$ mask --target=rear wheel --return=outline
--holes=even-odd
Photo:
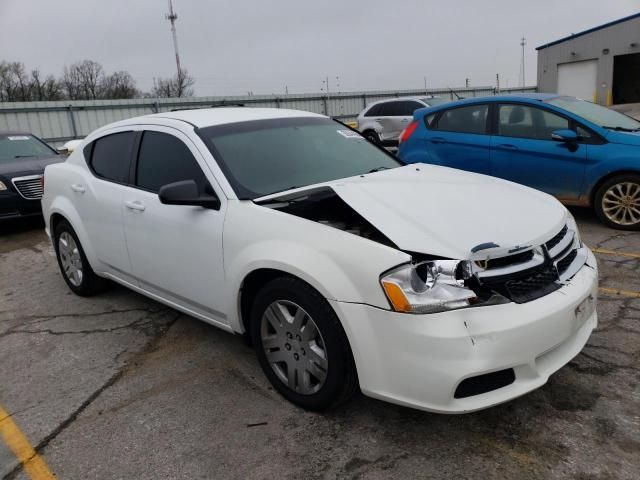
[[[364,137],[372,143],[377,144],[375,145],[380,145],[381,141],[378,135],[375,131],[371,130],[368,130],[363,133]]]
[[[357,390],[358,386],[355,366],[346,336],[334,311],[325,299],[306,283],[291,277],[280,277],[268,283],[257,295],[253,305],[251,319],[251,334],[262,369],[275,388],[288,400],[306,409],[321,410],[335,406],[349,399]]]
[[[71,290],[75,293],[81,296],[89,296],[94,295],[104,290],[108,285],[108,281],[96,275],[90,265],[75,232],[69,223],[63,220],[56,225],[54,232],[54,245],[60,270],[65,281]]]
[[[640,175],[632,174],[627,174],[614,177],[606,181],[598,190],[595,197],[595,209],[598,216],[603,223],[613,228],[625,230],[640,230]]]

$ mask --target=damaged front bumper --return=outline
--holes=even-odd
[[[407,315],[365,305],[335,301],[330,302],[341,319],[350,342],[356,363],[361,389],[366,395],[414,408],[443,413],[463,413],[485,408],[513,399],[543,385],[552,374],[567,363],[582,350],[597,322],[596,304],[597,292],[597,266],[592,253],[584,246],[587,258],[585,264],[557,290],[535,300],[521,304],[511,303],[420,315]]]

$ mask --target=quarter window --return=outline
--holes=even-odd
[[[444,111],[439,118],[435,126],[435,130],[463,133],[478,134],[486,134],[486,125],[488,113],[488,104],[482,104],[480,105],[473,105],[464,107],[460,107]]]
[[[565,118],[542,109],[523,105],[508,104],[510,105],[500,105],[499,109],[498,128],[498,135],[511,137],[515,137],[542,140],[551,140],[551,133],[556,130],[569,128],[569,121]]]
[[[172,135],[153,131],[145,131],[142,138],[138,159],[136,178],[136,186],[156,193],[162,186],[172,183],[185,180],[194,180],[198,186],[200,193],[204,193],[206,182],[204,174],[187,146],[180,140]]]
[[[127,182],[131,155],[131,151],[133,144],[134,136],[134,132],[122,132],[113,134],[100,138],[93,142],[92,147],[90,166],[94,173],[98,176],[106,180],[122,183]]]

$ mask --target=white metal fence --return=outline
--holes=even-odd
[[[383,91],[368,91],[330,94],[330,96],[315,94],[265,95],[245,96],[144,99],[76,101],[20,102],[0,103],[0,130],[21,131],[31,131],[56,147],[71,139],[82,138],[97,128],[112,122],[141,115],[178,109],[239,104],[247,106],[297,109],[324,114],[346,121],[354,119],[365,106],[375,101],[400,96],[415,96],[434,95],[454,99],[493,95],[497,92],[493,87],[478,87],[474,88]],[[536,92],[536,86],[526,88],[503,90],[499,93]]]

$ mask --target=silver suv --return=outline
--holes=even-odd
[[[397,147],[399,137],[402,131],[412,120],[414,111],[418,109],[448,103],[448,99],[432,96],[422,97],[401,97],[375,102],[369,105],[357,116],[357,128],[369,141],[387,147]]]

